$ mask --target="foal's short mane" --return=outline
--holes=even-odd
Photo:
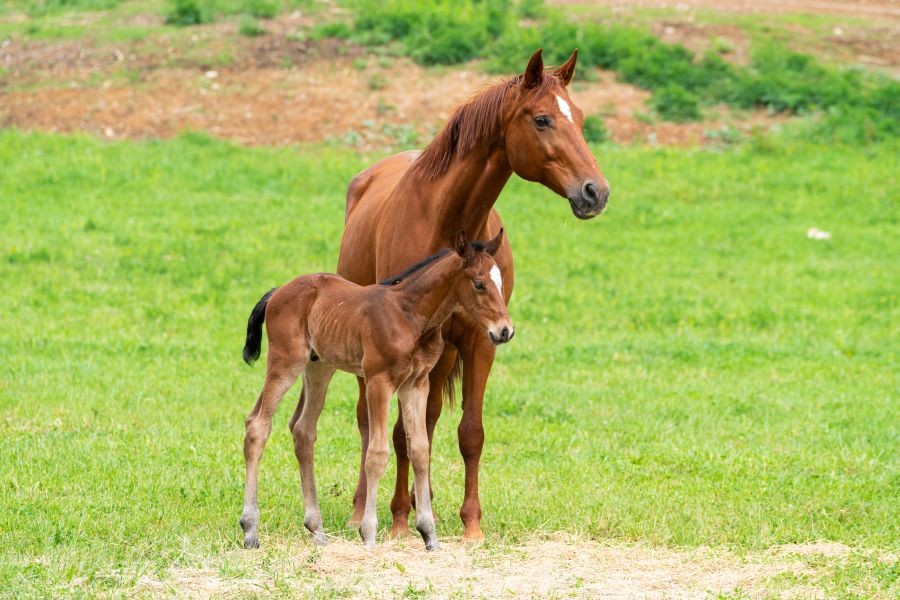
[[[444,248],[438,252],[428,256],[407,268],[400,273],[392,277],[380,281],[379,285],[391,286],[396,285],[409,278],[434,262],[452,252],[450,248]],[[473,241],[469,244],[476,252],[482,252],[487,242],[483,241]]]
[[[391,286],[396,285],[407,279],[414,274],[422,270],[429,265],[451,252],[450,248],[446,248],[425,258],[410,266],[400,273],[392,277],[383,280],[378,283],[381,285],[386,285]]]
[[[509,80],[490,87],[476,95],[457,107],[450,119],[439,133],[418,157],[412,168],[418,171],[426,180],[432,180],[446,173],[454,156],[464,157],[474,148],[481,143],[496,139],[500,133],[502,104],[508,93],[517,87],[523,75],[518,75]],[[553,72],[545,71],[539,83],[529,91],[530,95],[543,96],[561,81]]]

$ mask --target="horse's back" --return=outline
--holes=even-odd
[[[341,243],[337,272],[344,277],[360,285],[368,285],[376,282],[377,277],[375,265],[377,238],[383,219],[393,213],[387,205],[397,185],[419,155],[419,151],[409,151],[390,156],[372,165],[353,178],[348,187],[346,202],[345,225]]]
[[[398,153],[385,158],[375,163],[358,174],[351,180],[346,194],[345,223],[349,221],[352,212],[360,205],[360,201],[364,198],[380,197],[384,198],[387,194],[379,193],[379,190],[392,189],[419,155],[421,151],[416,150]]]

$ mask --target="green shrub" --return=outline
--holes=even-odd
[[[331,38],[346,39],[350,38],[352,32],[347,24],[340,22],[334,22],[319,25],[314,28],[311,37],[316,40],[327,38]]]
[[[261,19],[269,19],[273,18],[277,15],[279,7],[277,3],[273,0],[250,0],[247,7],[247,12],[253,17]]]
[[[529,19],[537,19],[545,15],[546,9],[544,2],[544,0],[519,0],[516,6],[516,12],[519,17]]]
[[[208,4],[203,4],[198,0],[174,0],[172,8],[166,18],[167,23],[179,26],[187,26],[200,24],[209,22],[211,19],[211,12]]]
[[[251,37],[257,37],[266,34],[266,30],[260,26],[256,20],[248,17],[242,20],[238,30],[240,35]]]
[[[590,143],[600,143],[606,141],[608,138],[608,131],[601,117],[592,115],[585,118],[583,130],[583,135],[585,140]]]
[[[695,120],[700,118],[699,97],[678,84],[671,84],[656,91],[650,101],[650,105],[663,119],[680,122]]]

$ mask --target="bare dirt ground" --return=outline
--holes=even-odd
[[[236,22],[220,22],[179,32],[123,42],[97,42],[89,36],[75,40],[50,41],[13,36],[0,40],[0,126],[56,132],[82,131],[112,139],[169,137],[187,129],[198,129],[245,144],[274,145],[333,140],[366,150],[423,145],[435,134],[455,105],[502,77],[485,75],[476,62],[453,69],[424,69],[403,58],[388,58],[338,40],[310,41],[297,33],[315,23],[311,16],[295,13],[264,22],[268,34],[257,38],[239,36]],[[637,6],[675,9],[677,17],[657,19],[650,26],[664,41],[682,43],[701,53],[717,43],[727,59],[744,64],[749,58],[750,41],[745,31],[735,25],[698,22],[691,11],[777,14],[781,12],[863,16],[867,27],[835,28],[832,36],[820,41],[838,54],[900,73],[900,10],[897,2],[865,0],[854,2],[812,1],[686,0],[682,2],[599,0],[616,11],[632,10]],[[723,127],[745,132],[768,128],[785,120],[761,112],[736,114],[721,106],[703,122],[680,124],[653,119],[647,106],[648,92],[617,81],[614,74],[597,71],[590,82],[579,81],[570,89],[574,101],[589,115],[601,115],[614,141],[687,145],[716,142]],[[162,25],[161,15],[135,14],[124,17],[117,25],[133,27]],[[63,17],[68,25],[95,26],[101,12]],[[556,0],[563,4],[585,4],[576,0]],[[21,15],[5,15],[2,19],[28,18]]]
[[[154,47],[142,42],[113,46],[84,42],[6,41],[0,51],[0,64],[7,72],[0,82],[0,125],[56,132],[83,131],[111,138],[170,137],[186,129],[199,129],[245,144],[285,144],[334,140],[368,149],[399,144],[422,144],[432,137],[456,104],[504,77],[486,75],[475,62],[458,69],[424,69],[404,58],[385,59],[366,53],[363,49],[334,42],[300,42],[278,33],[252,39],[238,38],[233,25],[224,24],[203,28],[192,43],[205,49],[202,55],[176,43]],[[571,91],[574,101],[588,114],[601,114],[616,142],[643,141],[670,144],[695,144],[704,141],[704,133],[732,123],[739,128],[765,127],[779,120],[760,113],[735,119],[724,107],[719,118],[688,124],[653,122],[646,117],[648,92],[616,81],[614,75],[597,71],[595,81],[575,83]],[[216,66],[217,39],[231,35],[235,44],[228,65]]]
[[[325,592],[352,597],[507,598],[532,597],[637,598],[707,598],[722,594],[734,594],[738,597],[824,598],[827,593],[814,582],[852,552],[846,545],[825,542],[775,547],[763,552],[742,556],[706,548],[688,551],[593,542],[557,535],[499,549],[486,546],[469,546],[459,541],[447,541],[435,553],[426,553],[418,540],[401,545],[382,546],[368,553],[359,543],[338,539],[320,551],[304,545],[259,552],[235,551],[219,561],[188,569],[174,569],[162,576],[139,577],[128,596],[177,594],[194,597],[229,596],[277,591],[284,596],[301,596]]]

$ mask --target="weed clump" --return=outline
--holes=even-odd
[[[261,27],[257,21],[248,17],[243,19],[239,27],[239,34],[244,36],[255,37],[265,35],[266,31],[263,27]]]
[[[196,0],[174,0],[172,8],[166,18],[166,23],[181,26],[188,26],[201,24],[211,21],[211,12],[208,6],[202,4]]]

